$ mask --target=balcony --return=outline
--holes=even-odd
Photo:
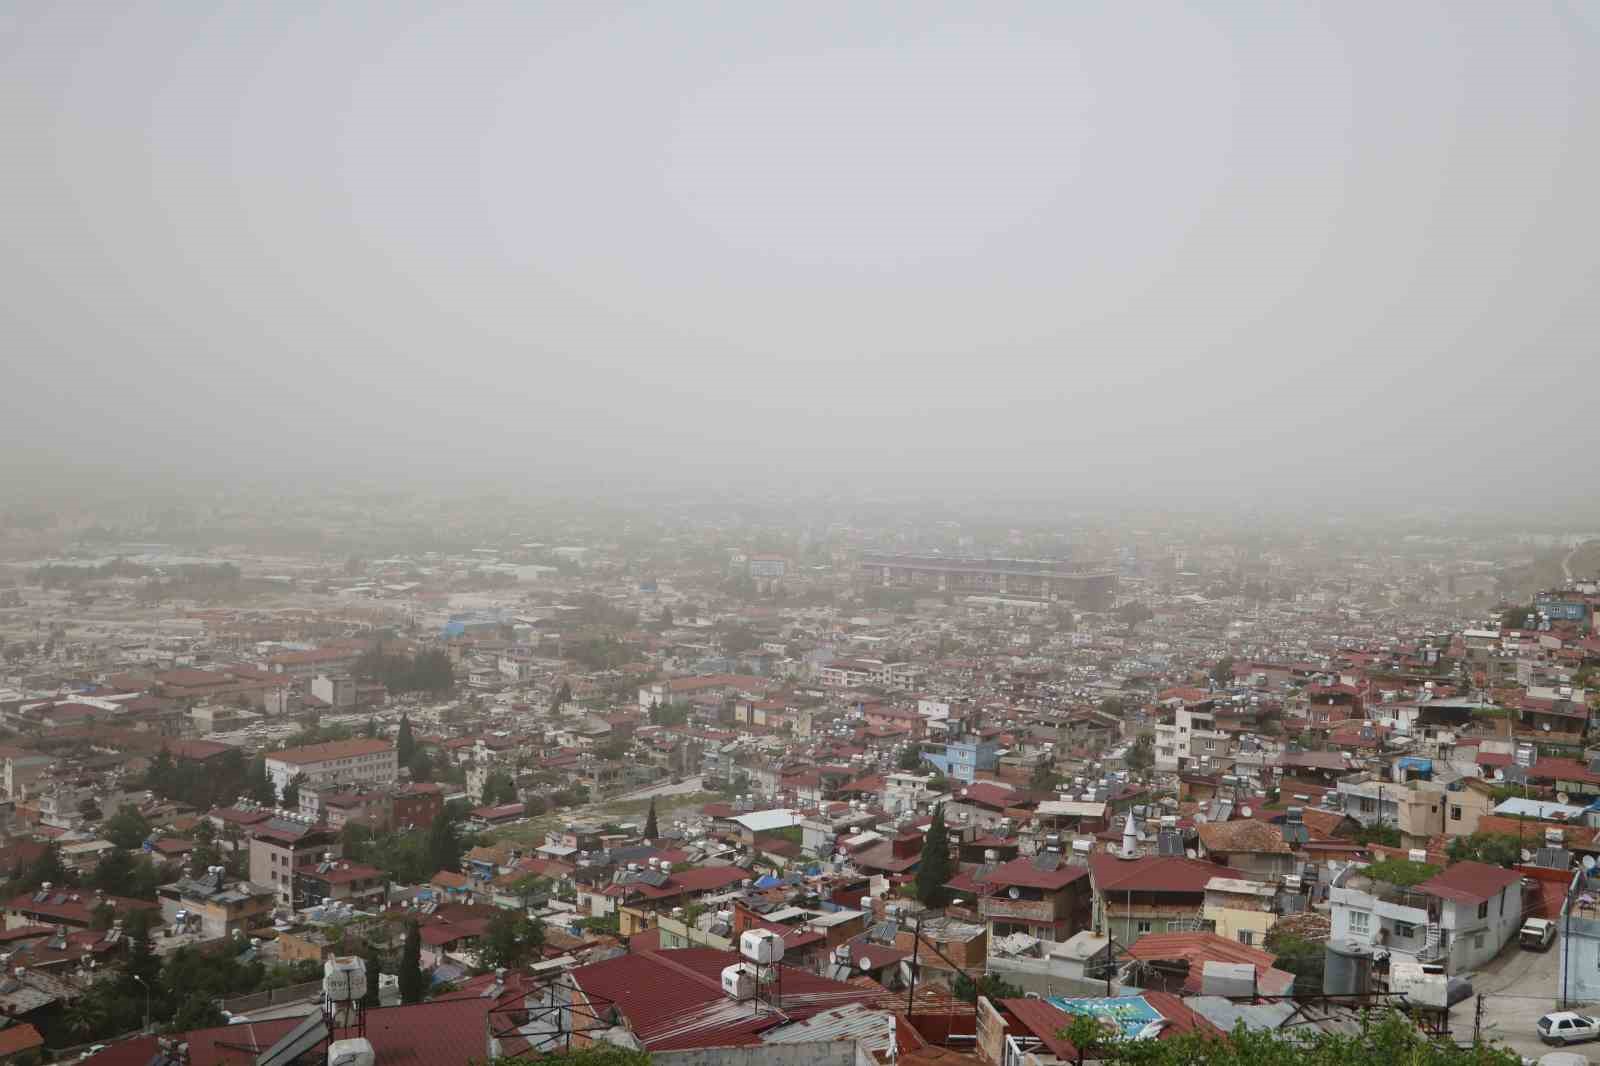
[[[984,897],[980,902],[980,911],[985,919],[996,918],[1017,920],[1040,923],[1052,923],[1057,918],[1054,900],[1013,900],[1003,896]]]

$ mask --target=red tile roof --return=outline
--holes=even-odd
[[[1417,886],[1418,891],[1456,902],[1478,903],[1491,899],[1508,886],[1520,883],[1520,875],[1515,871],[1474,861],[1456,862],[1440,873]]]
[[[1014,886],[1038,888],[1050,891],[1058,890],[1088,875],[1090,870],[1087,866],[1062,863],[1053,870],[1043,870],[1036,865],[1034,857],[1023,856],[1005,863],[994,869],[986,880],[986,884],[999,888]]]
[[[31,1023],[12,1024],[0,1032],[0,1057],[15,1055],[27,1050],[42,1047],[43,1037]]]
[[[775,1012],[758,1013],[724,995],[719,981],[722,969],[742,960],[735,952],[694,948],[624,955],[569,971],[571,979],[588,995],[610,999],[647,1051],[754,1045],[759,1042],[759,1033],[783,1021]],[[882,995],[881,989],[867,990],[786,966],[782,976],[782,1015],[793,1021],[801,1021],[828,1009],[850,1003],[871,1003]]]
[[[1264,995],[1286,995],[1295,975],[1276,969],[1273,965],[1277,956],[1212,933],[1192,932],[1188,933],[1149,933],[1143,935],[1126,951],[1131,957],[1150,961],[1187,960],[1189,968],[1183,990],[1186,994],[1195,995],[1201,993],[1204,962],[1211,961],[1252,965],[1257,971],[1258,992]]]
[[[463,999],[448,999],[403,1006],[369,1009],[366,1015],[366,1035],[374,1047],[377,1061],[385,1066],[464,1066],[486,1059],[486,1014],[499,1001],[481,995]],[[189,1066],[254,1066],[257,1056],[304,1019],[297,1017],[197,1030],[180,1035],[189,1046]],[[156,1056],[156,1037],[141,1037],[115,1044],[84,1061],[91,1066],[146,1066]]]
[[[358,757],[394,750],[394,744],[387,740],[362,738],[307,745],[266,753],[266,759],[297,765],[317,763],[333,759]]]
[[[1206,883],[1216,876],[1227,876],[1227,869],[1211,863],[1172,856],[1146,856],[1130,860],[1102,852],[1090,855],[1089,866],[1097,891],[1138,891],[1200,894],[1204,892]]]

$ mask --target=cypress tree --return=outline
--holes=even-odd
[[[949,853],[949,840],[945,820],[943,804],[939,804],[935,810],[932,821],[926,834],[915,882],[917,898],[926,905],[934,905],[942,899],[945,885],[954,874]]]
[[[398,976],[402,1002],[408,1004],[420,1002],[423,998],[424,980],[420,960],[420,931],[416,918],[407,920],[404,942]]]

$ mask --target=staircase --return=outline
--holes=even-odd
[[[1418,956],[1420,960],[1431,961],[1443,956],[1443,929],[1437,922],[1429,922],[1426,928],[1426,936],[1424,945]]]

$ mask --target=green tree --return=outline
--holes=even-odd
[[[267,771],[265,757],[260,755],[251,761],[246,784],[246,790],[250,798],[263,805],[274,805],[276,798],[276,789]]]
[[[37,890],[42,884],[48,882],[55,886],[63,886],[70,883],[70,877],[61,857],[59,845],[52,840],[37,858],[25,868],[18,882],[18,891],[29,892]]]
[[[416,918],[409,918],[406,923],[404,938],[398,975],[402,1002],[410,1004],[422,1001],[425,988],[420,959],[420,930]]]
[[[417,750],[406,764],[413,782],[431,782],[434,778],[434,761],[425,750]]]
[[[1359,1033],[1320,1031],[1310,1027],[1249,1030],[1242,1023],[1224,1037],[1195,1030],[1179,1034],[1164,1034],[1160,1040],[1139,1040],[1110,1036],[1098,1020],[1087,1015],[1078,1016],[1058,1034],[1084,1058],[1115,1066],[1370,1066],[1374,1063],[1394,1063],[1409,1066],[1519,1066],[1521,1057],[1502,1048],[1486,1044],[1460,1045],[1448,1040],[1433,1040],[1400,1012],[1389,1011],[1365,1023]]]
[[[403,766],[411,766],[413,758],[416,752],[416,744],[411,724],[408,715],[403,714],[396,735],[396,751],[398,763]]]
[[[145,786],[162,798],[171,798],[175,776],[175,762],[169,750],[164,745],[152,759],[145,775]]]
[[[1526,842],[1513,835],[1479,831],[1464,837],[1457,837],[1450,842],[1447,853],[1451,863],[1468,860],[1511,868],[1521,862],[1521,852],[1526,847],[1532,847],[1536,839],[1536,833],[1530,833]]]
[[[1440,866],[1426,863],[1417,863],[1402,859],[1387,859],[1367,865],[1361,872],[1370,879],[1383,882],[1403,888],[1414,887],[1432,878],[1440,872]]]
[[[480,946],[479,957],[482,965],[488,968],[504,967],[513,968],[538,955],[544,943],[544,928],[542,923],[529,917],[525,912],[500,909],[490,920]]]
[[[367,738],[376,738],[378,735],[378,724],[375,717],[370,715],[363,729],[363,735]]]
[[[969,1003],[975,1003],[979,994],[991,1000],[1022,998],[1025,994],[1022,988],[1012,984],[993,974],[984,973],[975,982],[963,974],[958,974],[952,986],[952,991],[956,998]]]
[[[281,806],[292,811],[298,809],[301,788],[306,779],[304,773],[297,773],[287,782],[282,791]]]
[[[138,995],[142,1003],[144,988],[138,984],[141,979],[149,989],[155,989],[163,965],[155,952],[151,932],[156,920],[149,908],[130,911],[125,919],[124,931],[127,943],[120,971],[124,986],[124,994],[131,996]]]
[[[1150,768],[1154,763],[1153,737],[1149,734],[1140,734],[1131,746],[1125,759],[1127,765],[1130,769],[1141,770]]]
[[[1035,767],[1030,776],[1029,789],[1037,793],[1048,793],[1054,791],[1060,779],[1051,762],[1042,759]]]
[[[654,841],[659,838],[656,804],[655,798],[652,797],[643,833],[644,840]]]
[[[897,760],[897,769],[906,772],[916,772],[923,766],[923,751],[919,745],[911,744],[902,751]]]
[[[379,981],[381,974],[381,963],[376,946],[369,940],[364,940],[360,952],[364,965],[367,987],[361,1003],[367,1007],[379,1006]]]
[[[151,824],[133,804],[122,804],[114,815],[102,824],[101,835],[120,849],[140,849],[151,833]]]
[[[515,783],[506,771],[496,771],[486,775],[480,801],[485,805],[493,805],[512,804],[518,802],[519,798]]]
[[[464,847],[460,839],[454,819],[447,814],[435,818],[429,829],[426,841],[425,856],[431,868],[430,872],[445,871],[458,871]]]
[[[1263,946],[1277,956],[1275,967],[1295,975],[1293,990],[1296,996],[1314,996],[1322,993],[1326,951],[1326,945],[1286,933],[1275,935],[1269,933]]]
[[[949,841],[942,802],[935,808],[932,821],[925,836],[923,848],[916,875],[915,884],[917,898],[926,905],[934,905],[942,899],[945,891],[944,887],[954,874],[949,852]]]
[[[1378,823],[1368,826],[1363,826],[1353,834],[1353,839],[1358,843],[1369,845],[1373,844],[1389,847],[1398,848],[1401,844],[1401,835],[1399,827]]]
[[[1222,686],[1230,686],[1234,680],[1234,669],[1235,661],[1233,656],[1224,656],[1211,669],[1208,674],[1211,680]]]
[[[563,681],[557,690],[552,700],[551,709],[552,713],[558,713],[562,707],[572,699],[572,690],[569,682]]]

